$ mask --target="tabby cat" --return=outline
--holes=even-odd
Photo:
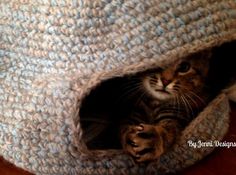
[[[81,125],[84,131],[83,138],[89,149],[122,149],[133,157],[136,162],[144,162],[157,159],[173,145],[183,129],[206,105],[210,99],[212,94],[212,90],[208,84],[208,76],[211,53],[210,51],[204,51],[199,53],[192,55],[161,68],[158,68],[125,77],[115,78],[104,82],[92,91],[88,97],[84,100],[80,111],[81,121]]]
[[[144,162],[157,159],[173,145],[183,129],[206,105],[210,99],[210,89],[207,85],[207,81],[209,65],[211,55],[210,51],[203,51],[180,60],[165,67],[147,71],[137,75],[139,82],[138,86],[143,91],[140,95],[138,102],[134,103],[130,112],[120,123],[120,139],[123,149],[129,154],[138,162]]]

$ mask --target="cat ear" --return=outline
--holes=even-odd
[[[201,58],[210,59],[212,56],[212,50],[213,49],[209,48],[207,49],[206,49],[200,52],[201,56]]]

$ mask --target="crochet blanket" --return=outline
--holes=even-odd
[[[120,150],[89,151],[81,137],[83,131],[80,126],[80,120],[79,111],[81,103],[92,90],[103,81],[114,77],[126,75],[169,63],[193,53],[231,41],[236,39],[236,0],[196,0],[192,1],[182,0],[75,0],[68,1],[63,0],[0,0],[0,155],[17,166],[25,169],[36,174],[83,174],[88,175],[103,174],[157,174],[177,171],[196,162],[211,152],[215,147],[196,149],[189,147],[188,140],[194,141],[221,140],[227,130],[229,122],[229,112],[228,97],[222,92],[184,131],[180,139],[171,151],[161,157],[159,162],[153,162],[147,165],[137,164],[127,155]]]

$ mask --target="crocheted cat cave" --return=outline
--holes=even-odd
[[[181,137],[172,150],[161,157],[161,160],[145,165],[136,164],[129,155],[124,154],[121,150],[92,151],[87,148],[82,138],[82,132],[79,113],[82,101],[104,80],[137,72],[163,65],[204,49],[214,47],[236,39],[236,0],[197,0],[193,1],[181,0],[94,0],[68,1],[64,0],[50,1],[12,0],[8,1],[0,0],[0,154],[7,160],[20,167],[37,174],[83,174],[88,175],[103,174],[156,174],[176,171],[193,164],[215,149],[211,147],[199,149],[189,147],[187,141],[196,141],[221,140],[226,132],[229,124],[229,110],[228,97],[224,94],[235,94],[235,87],[215,98],[206,108],[184,131]]]

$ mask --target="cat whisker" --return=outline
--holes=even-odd
[[[127,100],[128,99],[133,98],[131,97],[135,97],[135,95],[139,94],[140,90],[141,92],[141,87],[140,83],[135,83],[137,84],[131,84],[133,85],[128,87],[127,85],[126,87],[122,89],[123,93],[121,93],[119,97],[116,98],[116,100],[119,104],[120,103]]]
[[[185,96],[186,95],[181,95],[182,98],[187,111],[188,112],[186,113],[191,115],[190,118],[194,117],[194,113],[193,109],[191,105]],[[191,114],[190,112],[191,110]]]
[[[179,116],[180,112],[179,108],[180,110],[180,101],[178,96],[176,96],[176,99],[175,97],[177,106],[178,111],[177,115]]]
[[[186,95],[194,101],[195,101],[196,104],[196,101],[192,99],[194,98],[192,97],[190,96],[193,96],[198,99],[195,100],[198,100],[202,105],[206,105],[206,101],[201,97],[191,90],[187,89],[188,88],[183,88],[184,91],[186,91],[185,95]],[[199,103],[198,105],[195,107],[199,107]],[[190,95],[187,95],[188,94]]]
[[[195,106],[196,107],[200,106],[199,105],[193,98],[192,96],[186,93],[184,95],[187,101],[192,104],[193,108]]]
[[[140,88],[140,83],[134,83],[136,84],[133,83],[129,85],[128,83],[127,85],[123,87],[119,87],[121,92],[122,94],[122,92],[126,93],[136,89]]]
[[[135,86],[135,85],[140,84],[140,79],[138,80],[139,79],[135,80],[132,79],[128,80],[121,84],[120,85],[119,87],[122,89],[124,89]]]
[[[190,95],[185,94],[186,98],[190,99],[189,100],[190,103],[191,101],[192,105],[190,105],[192,109],[193,108],[196,110],[193,110],[193,117],[195,117],[196,113],[196,112],[200,112],[198,111],[201,107],[200,104],[195,101]],[[195,109],[194,107],[195,105]]]
[[[146,94],[146,91],[142,91],[142,92],[138,98],[135,105],[138,105],[140,102],[141,101],[143,100],[143,96],[144,98]]]
[[[198,99],[202,104],[202,105],[206,105],[206,101],[198,95],[192,91],[189,91],[189,93]]]

